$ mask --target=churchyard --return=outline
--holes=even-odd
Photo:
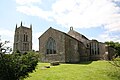
[[[50,65],[49,63],[38,63],[38,66],[36,67],[36,71],[33,71],[35,72],[29,74],[30,76],[24,79],[27,80],[119,80],[120,78],[120,68],[118,68],[112,65],[107,61],[91,61],[93,62],[88,61],[90,62],[85,62],[77,64],[65,64],[63,63],[57,66],[51,66]],[[45,66],[49,66],[51,67],[49,68],[46,68]]]

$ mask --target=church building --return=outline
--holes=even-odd
[[[101,59],[110,60],[112,58],[114,51],[114,49],[110,47],[103,43],[99,42],[96,40],[90,40],[86,37],[83,35],[79,33],[74,30],[73,31],[73,27],[70,27],[70,31],[67,33],[57,30],[51,27],[48,30],[42,34],[38,39],[39,39],[39,51],[42,57],[41,61],[42,60],[44,62],[58,61],[63,62],[74,63],[83,61],[96,60],[103,60]]]
[[[103,43],[93,39],[94,40],[89,40],[88,38],[74,30],[73,31],[73,27],[70,27],[70,29],[68,33],[63,32],[59,30],[55,29],[51,27],[46,31],[38,38],[39,40],[39,50],[41,57],[41,61],[44,62],[58,61],[62,62],[71,63],[75,63],[83,61],[103,60],[111,60],[113,55],[114,55],[115,50],[107,45]],[[30,28],[23,26],[22,21],[21,24],[18,28],[17,23],[16,25],[14,37],[13,52],[20,51],[18,52],[24,53],[30,51],[32,51],[32,25],[30,25]]]
[[[16,25],[14,37],[14,43],[13,48],[13,52],[20,51],[18,52],[24,53],[28,51],[32,51],[32,25],[30,25],[30,28],[23,26],[22,21],[21,24],[18,28],[17,25],[16,23]]]

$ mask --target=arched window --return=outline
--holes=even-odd
[[[91,43],[90,44],[90,54],[93,55],[99,55],[99,43],[97,42],[93,42]]]
[[[50,37],[47,42],[46,45],[46,53],[49,54],[56,54],[56,44],[55,40],[51,37]]]

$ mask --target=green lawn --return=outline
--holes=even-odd
[[[118,69],[116,68],[110,64],[106,61],[92,61],[94,62],[89,62],[77,64],[61,64],[58,66],[53,66],[50,68],[45,69],[44,66],[46,66],[50,64],[48,63],[39,63],[37,67],[35,72],[31,73],[30,72],[30,77],[29,77],[24,80],[120,80],[120,71],[116,70]]]

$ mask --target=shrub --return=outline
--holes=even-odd
[[[0,57],[0,80],[19,80],[23,78],[30,76],[29,75],[28,73],[30,72],[34,72],[32,71],[36,69],[35,68],[38,62],[38,59],[37,54],[36,54],[32,52],[25,54],[16,53],[12,54],[5,54]]]

